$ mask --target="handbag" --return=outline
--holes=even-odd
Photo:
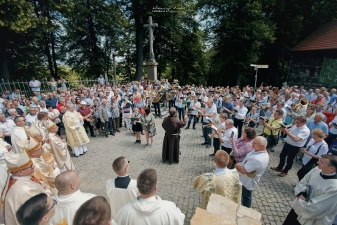
[[[149,131],[152,135],[153,136],[157,135],[156,134],[156,127],[154,126],[150,126]]]

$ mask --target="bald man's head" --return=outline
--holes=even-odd
[[[252,148],[256,150],[257,151],[265,151],[266,149],[267,144],[267,140],[266,138],[261,136],[258,136],[253,139],[253,144]]]
[[[55,186],[56,188],[59,192],[59,194],[64,195],[68,195],[73,193],[79,190],[80,184],[80,180],[78,174],[73,170],[68,170],[58,175],[55,180]]]
[[[102,105],[106,105],[107,104],[107,100],[106,99],[102,99]]]

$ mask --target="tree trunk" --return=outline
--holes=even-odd
[[[51,41],[52,55],[53,64],[54,70],[54,74],[55,78],[58,78],[59,77],[58,72],[57,62],[57,58],[55,50],[55,39],[54,32],[52,32],[50,33],[51,37]]]
[[[98,57],[97,36],[96,38],[96,36],[95,27],[91,13],[91,7],[90,0],[87,0],[86,3],[87,3],[86,6],[89,12],[87,15],[88,24],[89,38],[90,36],[91,58],[90,65],[92,72],[97,73],[94,75],[99,76],[101,72],[101,67],[99,66]]]
[[[50,71],[51,76],[54,77],[55,77],[54,69],[53,64],[52,58],[50,53],[49,44],[49,37],[48,39],[46,32],[43,36],[44,38],[43,43],[44,41],[44,50],[45,54],[47,57],[48,63],[48,67]]]
[[[241,80],[241,74],[239,71],[237,74],[236,85],[239,86],[240,86]]]
[[[173,67],[172,68],[172,83],[175,78],[176,76],[176,70],[175,66]]]
[[[9,81],[10,79],[10,75],[7,64],[6,51],[6,44],[7,42],[2,40],[1,42],[0,40],[0,79],[4,79],[5,81]],[[3,32],[3,29],[0,29],[0,31],[2,30]],[[2,31],[1,33],[3,34]]]
[[[143,32],[142,15],[140,12],[140,2],[139,0],[135,0],[134,2],[133,0],[133,12],[135,21],[136,39],[136,67],[135,80],[139,82],[142,76],[143,64],[143,51],[144,37]]]

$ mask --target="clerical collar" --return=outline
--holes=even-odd
[[[336,172],[333,174],[325,174],[321,172],[320,171],[320,176],[324,179],[337,179],[337,175]]]
[[[13,179],[18,180],[30,180],[31,176],[12,176]]]
[[[219,168],[217,167],[213,170],[214,174],[219,175],[221,175],[226,174],[230,172],[228,168],[227,167],[223,168]]]
[[[127,176],[116,176],[120,178],[129,177],[129,174],[125,175]]]
[[[58,198],[60,199],[64,199],[68,198],[76,193],[80,192],[80,189],[78,189],[78,190],[73,193],[72,193],[68,195],[64,195],[58,194]]]

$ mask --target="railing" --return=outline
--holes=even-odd
[[[14,93],[15,89],[19,89],[21,94],[25,94],[27,97],[32,95],[32,93],[31,89],[29,85],[29,81],[20,80],[12,81],[5,81],[3,78],[0,82],[0,93],[5,93],[5,91],[10,91],[10,93]],[[76,89],[79,85],[83,85],[86,87],[90,87],[94,84],[98,83],[97,79],[93,80],[89,79],[84,79],[80,78],[79,80],[66,80],[66,84],[67,88],[74,89]],[[50,92],[52,87],[48,84],[49,80],[45,79],[43,80],[39,80],[41,84],[40,89],[41,92]],[[126,81],[117,80],[116,82],[113,80],[109,80],[110,84],[115,83],[123,83]]]

